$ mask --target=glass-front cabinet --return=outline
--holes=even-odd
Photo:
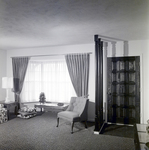
[[[135,56],[133,57],[112,57],[108,58],[108,85],[107,84],[108,90],[108,101],[107,99],[108,105],[108,111],[107,109],[108,115],[108,122],[117,123],[127,124],[140,123],[140,57]]]

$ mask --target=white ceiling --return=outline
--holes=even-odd
[[[0,48],[5,50],[9,49],[13,49],[33,47],[53,46],[64,45],[79,44],[94,43],[94,35],[97,34],[108,37],[125,40],[142,40],[149,39],[149,0],[0,0]]]

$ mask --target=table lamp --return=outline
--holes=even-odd
[[[9,90],[9,89],[13,88],[13,78],[11,77],[2,77],[2,88],[6,89],[6,95],[5,102],[10,102],[9,96],[9,92],[8,94]]]

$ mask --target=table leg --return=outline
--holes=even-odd
[[[42,108],[42,107],[38,107],[40,109],[40,111],[41,113],[43,109]],[[34,106],[36,110],[37,107],[35,106]]]
[[[10,114],[9,109],[7,109],[7,113],[8,121],[10,118]]]
[[[18,113],[18,106],[15,106],[14,113],[16,116]]]

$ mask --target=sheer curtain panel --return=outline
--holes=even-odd
[[[66,64],[65,60],[63,60],[57,61],[59,60],[51,61],[37,61],[31,60],[29,63],[24,85],[23,90],[21,95],[23,103],[24,102],[35,102],[39,101],[39,96],[41,92],[44,92],[45,93],[46,101],[53,102],[66,102],[66,103],[70,101],[70,97],[74,96],[76,95],[73,88],[69,75]]]

